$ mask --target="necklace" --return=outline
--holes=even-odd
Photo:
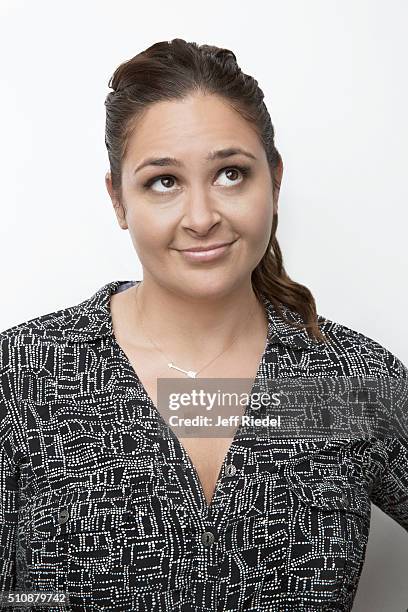
[[[196,378],[198,373],[199,373],[224,353],[225,353],[230,346],[236,341],[240,334],[236,334],[226,348],[217,355],[209,362],[199,370],[195,371],[190,369],[191,370],[185,370],[176,366],[150,337],[147,333],[144,327],[142,322],[142,318],[137,298],[137,291],[140,285],[136,289],[136,294],[135,298],[137,311],[138,312],[141,326],[145,334],[153,346],[159,351],[163,354],[166,359],[168,367],[171,369],[175,369],[183,373],[187,376],[191,378]],[[250,311],[245,323],[247,323],[255,308],[256,304],[254,306]]]

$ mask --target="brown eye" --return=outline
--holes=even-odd
[[[151,190],[160,195],[173,192],[172,188],[175,180],[175,177],[171,175],[160,175],[150,179],[142,186],[147,190]],[[221,186],[235,186],[235,184],[241,184],[251,172],[251,168],[248,166],[237,166],[224,168],[218,172],[218,177],[224,173],[227,178],[227,183]],[[153,185],[157,184],[165,189],[152,189]],[[241,180],[237,180],[237,176],[239,179],[239,173],[243,177]]]
[[[174,178],[172,177],[163,177],[161,180],[163,185],[167,187],[171,187],[174,180]],[[170,185],[169,183],[170,181]]]
[[[168,176],[162,175],[164,176],[155,176],[142,186],[146,189],[150,189],[156,183],[160,184],[161,186],[166,188],[163,190],[153,189],[151,190],[157,193],[166,193],[173,185],[174,180],[175,180],[174,176]],[[169,183],[170,180],[170,185]]]
[[[234,178],[234,173],[237,174],[237,170],[234,168],[230,169],[229,168],[226,172],[230,174],[232,173],[233,176],[228,176],[228,178],[233,180]]]
[[[250,168],[245,166],[237,166],[225,168],[220,171],[219,176],[223,174],[227,177],[228,181],[223,186],[233,186],[236,184],[240,184],[244,181],[246,176],[248,176],[250,172]],[[240,174],[243,178],[241,180],[237,180]]]

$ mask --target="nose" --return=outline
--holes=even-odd
[[[198,234],[206,235],[212,226],[219,222],[221,218],[217,201],[213,198],[203,189],[195,189],[191,194],[189,198],[187,198],[184,206],[182,224],[183,228],[193,230]]]

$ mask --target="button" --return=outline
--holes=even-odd
[[[230,464],[226,466],[225,472],[226,476],[234,476],[236,473],[237,469],[235,465],[234,464]]]
[[[345,491],[343,491],[341,496],[343,503],[347,506],[349,502],[347,495]]]
[[[69,518],[69,513],[67,508],[64,508],[59,511],[59,513],[58,520],[59,524],[63,524],[67,522]]]
[[[209,531],[207,531],[202,534],[201,539],[202,543],[207,547],[211,546],[214,542],[215,541],[215,537],[213,533]]]

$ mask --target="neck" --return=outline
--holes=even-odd
[[[179,355],[189,355],[195,361],[202,361],[220,351],[233,341],[233,347],[246,342],[259,343],[260,333],[266,340],[267,322],[263,306],[257,299],[250,283],[234,288],[227,293],[209,295],[205,285],[200,295],[187,292],[183,293],[175,292],[148,279],[137,284],[129,290],[129,321],[132,321],[131,326],[138,330],[137,337],[144,337],[143,343],[147,348],[152,347],[148,336],[166,353],[175,358]],[[140,328],[139,311],[142,318],[142,328]]]

